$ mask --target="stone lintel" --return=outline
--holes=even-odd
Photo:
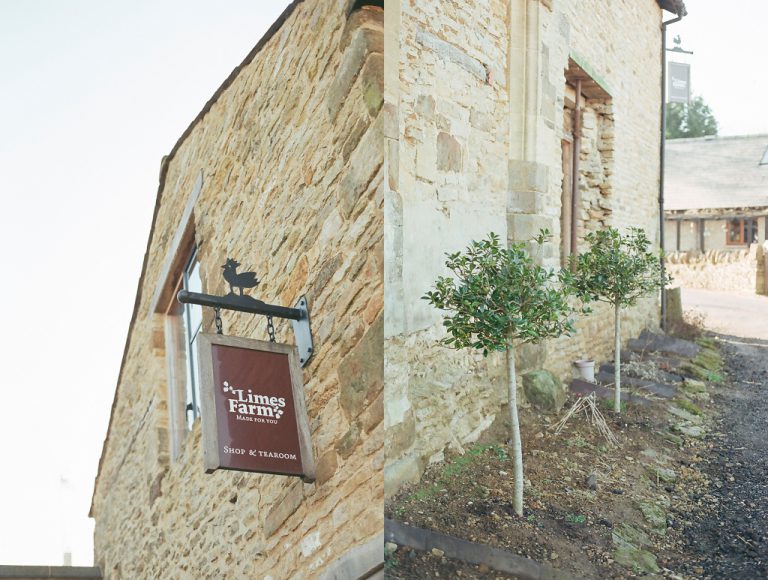
[[[419,30],[416,34],[416,41],[423,46],[432,50],[440,58],[455,64],[474,76],[483,83],[487,82],[488,78],[488,72],[485,65],[477,59],[469,55],[459,48],[423,30]]]

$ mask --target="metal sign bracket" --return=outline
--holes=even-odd
[[[223,276],[230,286],[231,292],[224,296],[218,296],[181,290],[177,293],[177,298],[181,303],[212,307],[216,312],[216,324],[218,333],[222,334],[220,320],[219,311],[223,309],[267,316],[270,329],[270,340],[274,342],[274,332],[271,322],[273,317],[291,320],[299,356],[299,361],[302,367],[306,366],[314,353],[307,297],[302,295],[293,308],[269,304],[242,293],[243,289],[256,287],[260,282],[253,272],[247,272],[237,273],[237,267],[241,264],[230,258],[223,267],[224,271]],[[235,288],[239,289],[239,293],[235,293]]]

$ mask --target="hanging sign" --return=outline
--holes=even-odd
[[[668,87],[667,91],[668,97],[668,101],[674,103],[681,103],[688,104],[690,100],[690,64],[670,61],[668,64]]]
[[[201,408],[205,470],[209,473],[221,469],[268,473],[302,477],[306,481],[314,481],[314,467],[300,366],[296,347],[287,345],[215,334],[202,334],[198,337],[201,375]]]

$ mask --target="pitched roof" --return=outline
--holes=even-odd
[[[719,209],[730,208],[768,207],[768,164],[760,164],[768,150],[768,134],[728,137],[711,137],[670,140],[666,142],[665,183],[665,210]]]

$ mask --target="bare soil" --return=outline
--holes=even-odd
[[[410,579],[443,578],[452,580],[457,578],[471,580],[499,580],[514,579],[514,576],[493,570],[486,565],[475,565],[429,552],[423,552],[411,549],[407,547],[403,547],[387,557],[385,572],[386,578]]]
[[[404,489],[384,506],[387,518],[500,548],[547,564],[579,578],[627,578],[647,574],[642,568],[619,560],[617,535],[626,537],[628,527],[639,532],[642,549],[656,558],[657,574],[671,578],[699,577],[710,564],[703,555],[710,548],[694,539],[706,537],[700,526],[717,505],[707,501],[717,465],[708,465],[709,457],[720,457],[711,438],[675,436],[669,429],[681,419],[669,413],[670,401],[652,397],[648,405],[631,405],[615,416],[607,403],[602,411],[621,446],[611,448],[584,416],[573,416],[563,432],[555,434],[552,427],[559,417],[536,413],[531,408],[520,413],[525,469],[525,516],[516,518],[512,506],[513,480],[509,448],[499,433],[466,450],[464,454],[446,452],[446,459],[429,467],[418,485]],[[480,570],[435,554],[415,552],[401,547],[387,558],[387,578],[465,577],[505,578],[492,570]],[[750,503],[766,507],[765,483],[751,495]],[[717,403],[731,392],[731,387],[709,385]],[[738,529],[747,542],[762,542],[766,536]],[[707,417],[715,417],[717,405],[696,401]],[[705,417],[703,426],[718,432],[725,429]],[[658,508],[655,524],[644,512],[647,506]],[[712,541],[718,541],[718,531],[709,525]],[[669,371],[668,359],[658,365]],[[674,475],[666,482],[659,474]],[[686,398],[682,392],[675,402]],[[573,396],[563,411],[575,401]],[[747,502],[746,511],[755,509]]]

